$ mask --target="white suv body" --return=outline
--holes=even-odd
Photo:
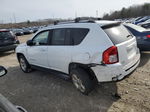
[[[44,68],[51,69],[65,73],[70,75],[70,66],[73,64],[79,65],[89,69],[93,72],[98,82],[103,82],[121,80],[127,75],[131,73],[138,65],[140,61],[140,55],[139,50],[137,47],[136,38],[130,34],[126,28],[121,24],[117,22],[109,21],[94,21],[93,23],[89,22],[81,23],[83,22],[76,23],[60,24],[47,27],[37,32],[31,39],[33,45],[27,45],[26,43],[19,45],[16,49],[17,56],[23,55],[28,63],[28,64],[32,66],[36,66]],[[81,39],[78,39],[78,35],[85,36]],[[43,44],[41,41],[45,42],[47,36],[46,42],[49,42]],[[75,45],[74,42],[76,39],[77,43]],[[83,91],[80,92],[84,93]]]

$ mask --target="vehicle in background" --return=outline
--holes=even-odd
[[[140,20],[140,19],[144,17],[138,17],[134,19],[135,20],[130,23],[135,24],[135,22]]]
[[[12,29],[12,31],[16,36],[20,36],[24,35],[23,30],[21,29]]]
[[[0,52],[10,51],[11,50],[15,50],[15,49],[18,45],[20,43],[16,35],[14,35],[12,31],[5,29],[1,29],[0,32]]]
[[[35,33],[40,29],[38,27],[32,27],[33,33]]]
[[[134,24],[136,24],[136,25],[146,21],[146,20],[150,19],[150,16],[145,16],[140,19],[135,21]]]
[[[150,19],[146,20],[146,21],[139,24],[137,24],[143,27],[148,29],[149,27],[150,29]]]
[[[124,22],[129,23],[130,23],[134,22],[136,18],[130,18]]]
[[[30,34],[34,32],[29,28],[23,28],[23,31],[24,35]]]
[[[25,43],[20,45],[16,48],[16,54],[21,68],[23,72],[27,73],[32,71],[32,68],[48,71],[55,71],[60,74],[71,78],[74,85],[80,92],[87,95],[89,93],[94,89],[95,85],[99,82],[105,82],[121,80],[122,79],[136,69],[140,61],[140,55],[139,50],[137,47],[136,38],[119,22],[112,21],[92,20],[82,20],[76,19],[75,21],[56,23],[56,25],[52,25],[44,28],[39,31],[33,36],[31,40],[29,40]]]
[[[144,17],[130,18],[116,19],[114,20],[117,21],[124,23],[124,22],[129,23],[136,24],[140,24],[148,20],[149,18],[150,20],[150,16],[144,16]]]
[[[148,30],[142,27],[129,23],[125,23],[124,26],[135,36],[137,40],[137,44],[140,50],[143,51],[150,51],[150,30]]]
[[[24,108],[20,106],[16,106],[14,105],[9,101],[1,94],[0,95],[0,112],[27,112]],[[0,66],[0,77],[1,77],[7,74],[7,72],[6,68],[5,68],[2,66]]]
[[[28,29],[30,33],[33,33],[33,28],[31,27],[26,28]]]

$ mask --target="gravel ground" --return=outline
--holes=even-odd
[[[141,62],[139,66],[130,76],[123,80],[118,82],[107,83],[103,83],[96,87],[96,88],[92,93],[87,96],[85,96],[78,92],[70,81],[66,81],[55,75],[48,73],[39,71],[35,71],[31,73],[27,74],[23,73],[20,69],[14,52],[9,52],[0,54],[0,65],[6,66],[8,70],[8,74],[0,79],[0,92],[13,103],[17,105],[21,105],[29,111],[27,112],[150,112],[150,52],[143,52],[141,56]],[[25,42],[32,35],[28,35],[19,37],[21,42]]]

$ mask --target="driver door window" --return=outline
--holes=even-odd
[[[39,33],[33,40],[33,44],[36,45],[47,45],[48,43],[48,41],[49,31],[44,31],[46,32]]]

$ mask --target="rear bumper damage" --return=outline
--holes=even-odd
[[[134,59],[133,61],[129,63],[126,67],[122,66],[122,64],[118,63],[117,64],[109,65],[101,66],[103,65],[98,65],[94,67],[91,67],[91,68],[95,74],[97,78],[97,79],[99,82],[103,82],[116,81],[121,80],[125,77],[131,73],[136,69],[140,62],[140,54],[138,54]]]

